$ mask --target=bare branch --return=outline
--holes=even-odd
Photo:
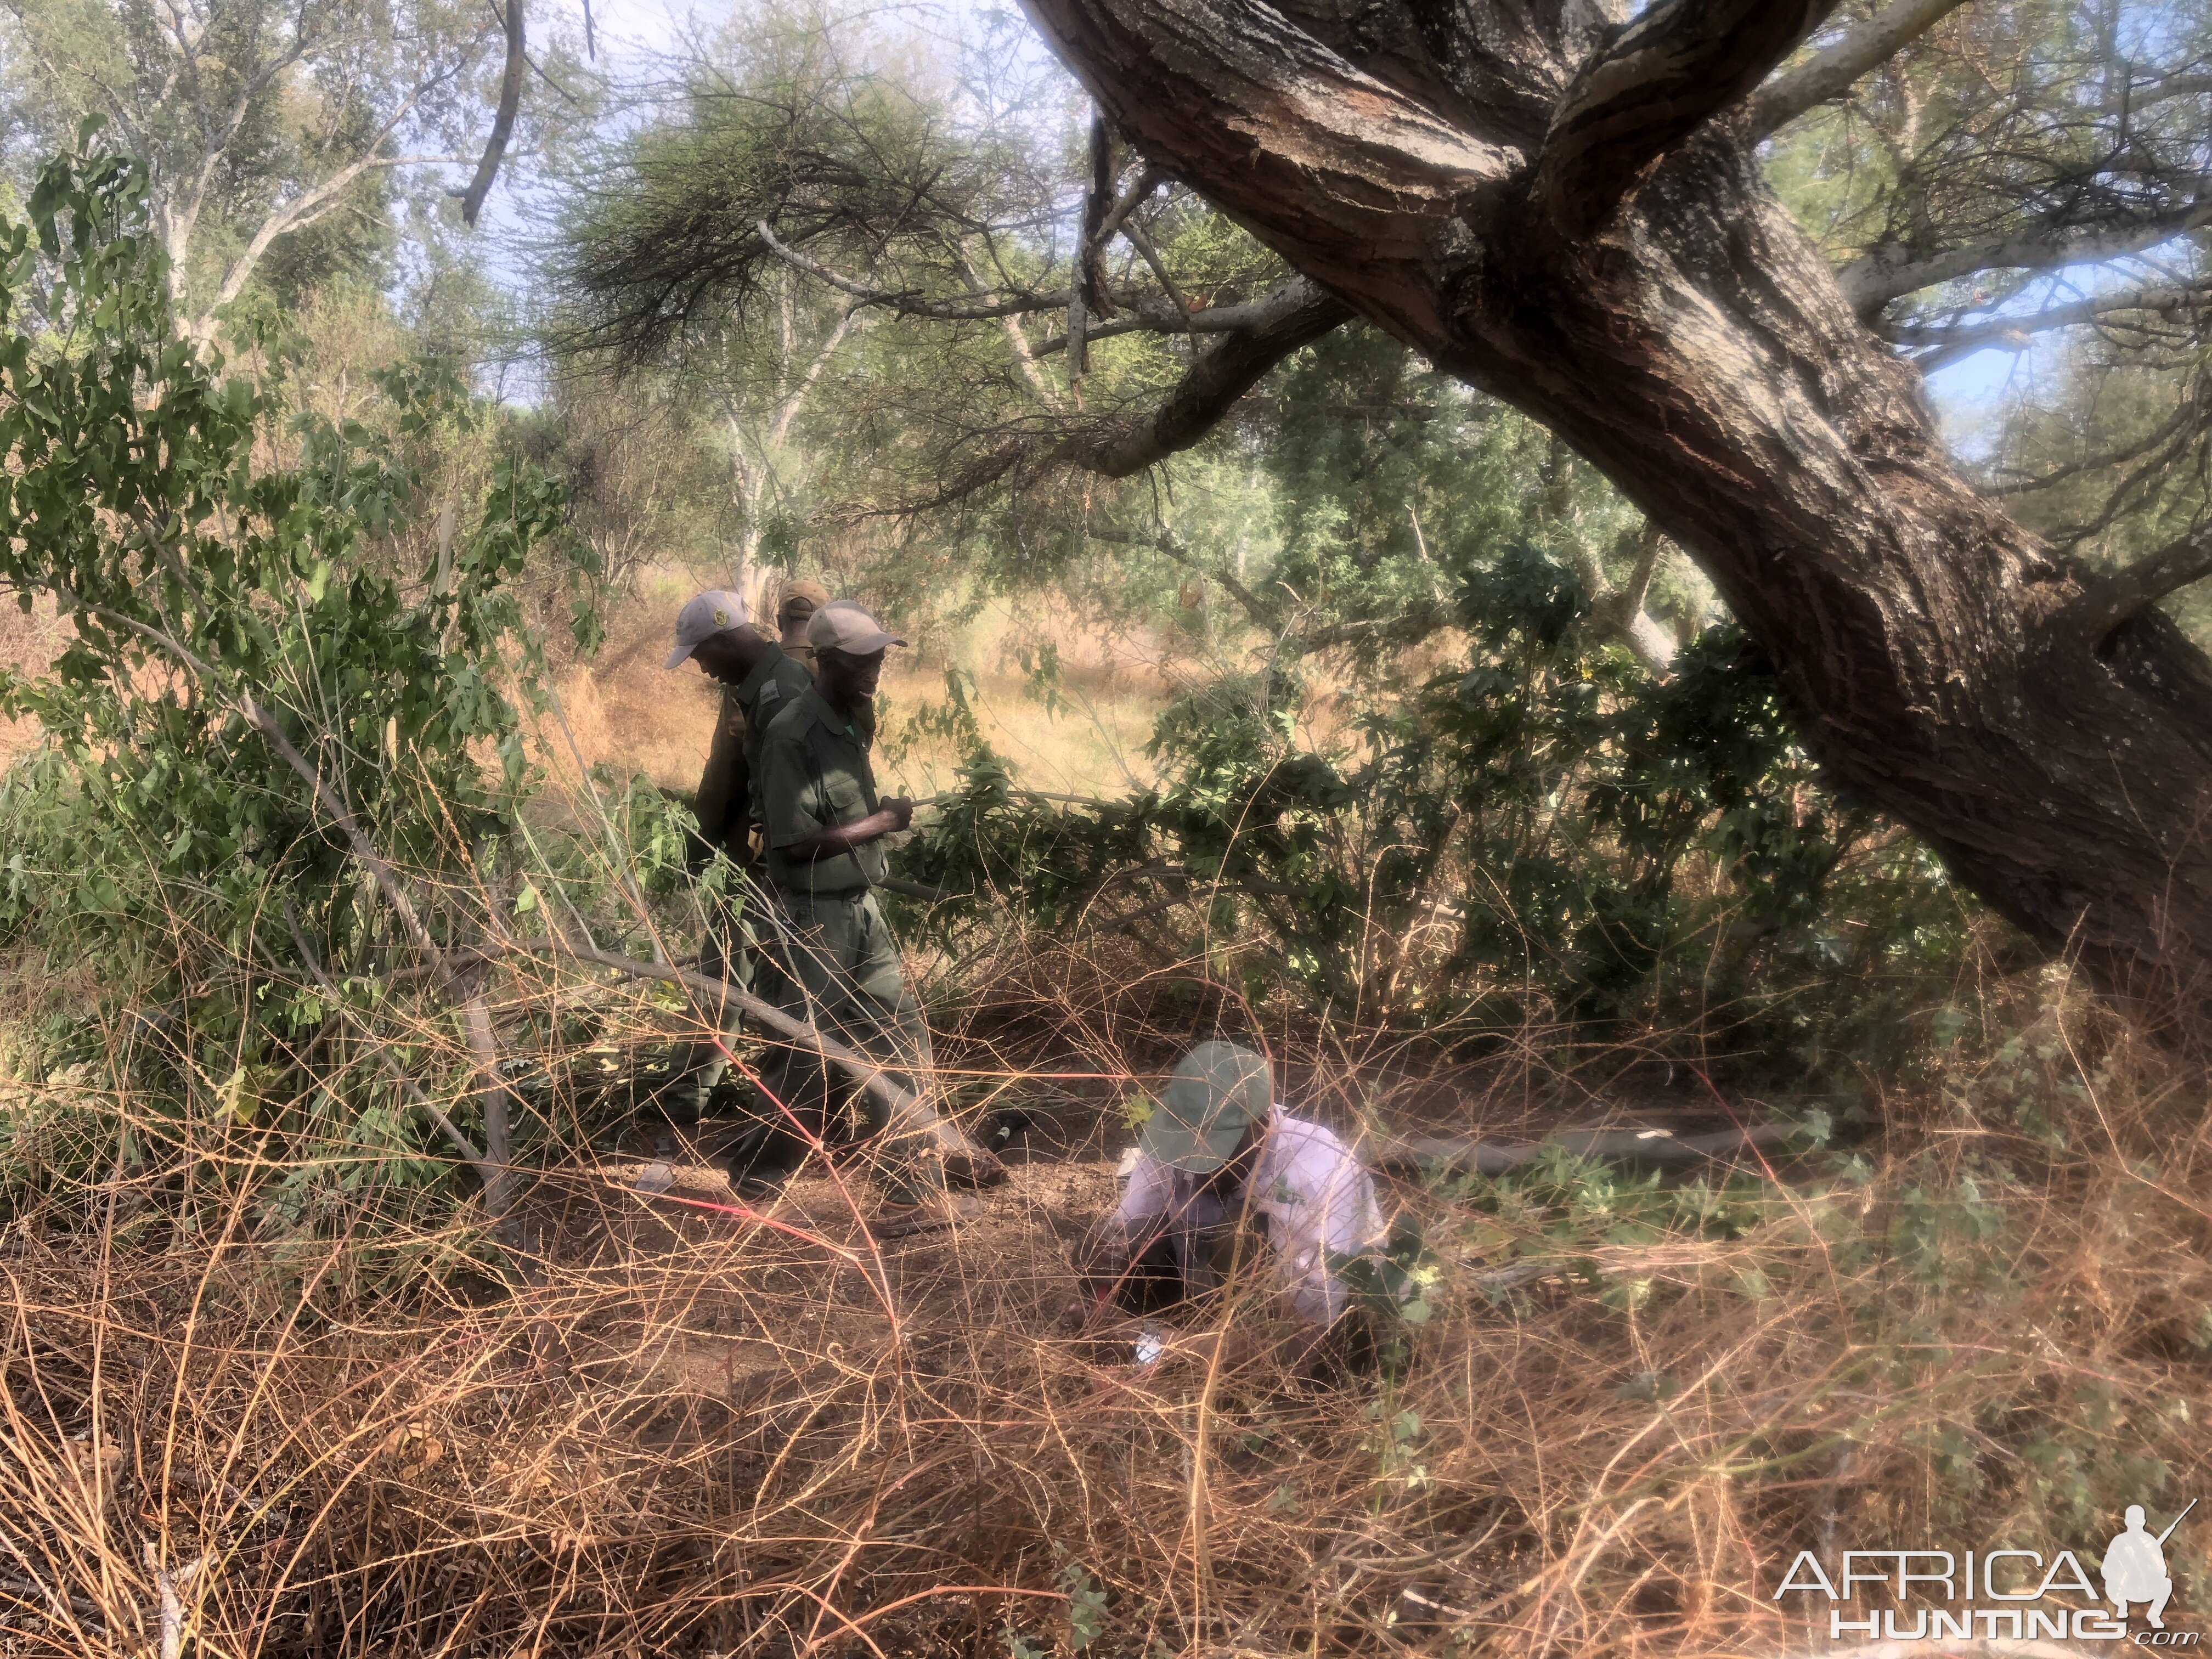
[[[1639,535],[1637,557],[1628,583],[1620,591],[1623,605],[1641,612],[1666,539],[1655,521],[1646,519]]]
[[[800,408],[854,325],[861,308],[854,307],[845,312],[782,402],[771,430],[771,443],[780,446],[785,443]]]
[[[2212,575],[2212,526],[2198,529],[2133,563],[2088,584],[2068,608],[2068,622],[2094,645],[2100,644],[2124,623],[2180,588]]]
[[[1746,95],[1825,19],[1839,0],[1661,0],[1586,63],[1553,113],[1537,161],[1534,197],[1565,234],[1577,240],[1600,227],[1636,188],[1649,167],[1707,119]]]
[[[1160,186],[1171,181],[1169,175],[1155,167],[1147,165],[1105,216],[1097,234],[1101,240],[1114,235],[1134,210],[1144,204]]]
[[[1883,63],[1961,5],[1966,0],[1894,0],[1893,3],[1844,32],[1838,40],[1801,64],[1771,79],[1753,96],[1747,109],[1751,136],[1763,138],[1811,109],[1841,95],[1857,80]]]
[[[1216,581],[1236,599],[1254,625],[1270,632],[1281,626],[1281,607],[1261,599],[1225,565],[1203,567],[1172,530],[1164,526],[1150,532],[1086,526],[1086,534],[1091,539],[1112,544],[1152,546],[1176,562],[1204,578]]]
[[[527,68],[525,33],[524,0],[505,0],[503,22],[507,49],[500,97],[491,132],[474,176],[463,198],[461,211],[465,223],[473,227],[495,177],[515,124]]]
[[[1894,343],[1923,349],[1911,360],[1925,373],[1987,348],[2020,351],[2030,348],[2034,335],[2120,315],[2192,310],[2212,304],[2212,289],[2158,288],[2098,296],[2021,316],[2001,316],[1974,325],[1901,325],[1882,331]]]
[[[356,1025],[368,1040],[368,1050],[412,1103],[427,1115],[477,1172],[489,1193],[501,1172],[391,1055],[387,1045],[379,1041],[361,1023],[340,988],[331,981],[299,925],[288,896],[283,901],[283,914],[296,949],[310,974],[334,1010],[343,1018]]]
[[[1196,358],[1164,402],[1144,414],[1111,414],[1069,430],[1029,431],[1006,439],[964,465],[958,466],[933,495],[880,510],[908,515],[942,507],[1009,477],[1067,465],[1109,477],[1126,477],[1199,442],[1267,371],[1288,356],[1349,319],[1352,313],[1332,295],[1300,276],[1247,309],[1254,325],[1223,339]]]
[[[1876,248],[1837,273],[1846,300],[1864,317],[1895,298],[1985,270],[2047,270],[2110,259],[2146,250],[2212,222],[2212,203],[2199,203],[2129,223],[2041,229],[1916,258],[1908,249],[1893,246]]]
[[[416,947],[421,950],[441,983],[450,986],[455,982],[454,970],[421,919],[394,866],[377,852],[356,817],[325,779],[292,744],[275,714],[249,692],[228,694],[216,670],[172,635],[106,608],[88,605],[58,586],[55,591],[69,599],[72,608],[118,625],[157,645],[192,673],[208,694],[223,702],[258,732],[289,769],[307,785],[314,799],[339,829],[354,856],[366,867]]]
[[[2096,452],[2030,477],[2019,477],[2020,469],[2005,469],[2014,475],[1992,487],[1990,493],[2000,497],[2030,493],[2050,488],[2070,477],[2135,461],[2175,438],[2200,417],[2194,402],[2185,400],[2160,427],[2146,436]]]
[[[1059,309],[1070,304],[1070,290],[1024,293],[998,300],[975,299],[966,302],[928,300],[915,294],[882,289],[852,279],[783,243],[763,218],[754,228],[767,248],[790,266],[868,306],[890,309],[896,314],[953,321],[985,320]]]
[[[378,156],[373,151],[270,213],[228,270],[213,303],[191,325],[191,333],[204,339],[210,331],[213,311],[236,299],[276,238],[313,223],[337,204],[344,191],[367,173],[410,166],[455,164],[466,158],[450,155]]]

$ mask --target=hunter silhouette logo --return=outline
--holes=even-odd
[[[2106,1597],[2116,1608],[2118,1619],[2127,1620],[2131,1602],[2146,1604],[2148,1622],[2155,1630],[2165,1629],[2162,1615],[2174,1587],[2166,1568],[2162,1547],[2198,1500],[2193,1499],[2165,1530],[2153,1538],[2145,1529],[2145,1512],[2141,1505],[2130,1505],[2124,1514],[2126,1529],[2112,1539],[2105,1555],[2103,1567]]]
[[[2016,1547],[1844,1549],[1829,1563],[1810,1550],[1798,1551],[1772,1595],[1778,1602],[1792,1595],[1814,1598],[1806,1613],[1827,1613],[1828,1638],[1903,1644],[2043,1639],[2196,1649],[2203,1642],[2199,1631],[2167,1631],[2163,1616],[2174,1590],[2163,1548],[2199,1501],[2193,1498],[2160,1534],[2148,1532],[2143,1506],[2131,1504],[2124,1512],[2124,1529],[2112,1538],[2103,1554],[2101,1598],[2081,1553],[2063,1548],[2047,1559],[2041,1550]],[[2130,1610],[2140,1609],[2145,1627],[2130,1630]]]

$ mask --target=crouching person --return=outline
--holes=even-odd
[[[1093,1307],[1115,1304],[1131,1315],[1170,1312],[1231,1282],[1263,1287],[1275,1318],[1231,1322],[1221,1358],[1232,1366],[1274,1347],[1286,1369],[1315,1370],[1331,1355],[1355,1358],[1359,1342],[1345,1316],[1352,1297],[1339,1272],[1345,1261],[1376,1252],[1384,1234],[1372,1179],[1342,1139],[1321,1123],[1293,1115],[1273,1101],[1271,1067],[1262,1056],[1237,1044],[1214,1040],[1200,1045],[1179,1066],[1140,1133],[1137,1154],[1118,1208],[1085,1240],[1077,1264]],[[1211,1358],[1211,1344],[1182,1337],[1168,1346]]]

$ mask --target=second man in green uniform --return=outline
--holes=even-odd
[[[861,1091],[890,1226],[932,1218],[945,1209],[944,1139],[927,1099],[932,1060],[929,1032],[874,891],[885,875],[887,837],[908,828],[915,809],[910,799],[878,795],[870,759],[870,714],[886,650],[898,641],[857,603],[838,599],[816,611],[808,632],[816,653],[816,685],[770,722],[762,757],[758,787],[768,847],[766,871],[785,925],[792,1013],[813,1020],[823,1032],[884,1066],[889,1079],[917,1097],[918,1109],[896,1124],[873,1091]],[[763,1081],[796,1121],[817,1138],[854,1091],[848,1077],[812,1056],[787,1050],[763,1072]]]

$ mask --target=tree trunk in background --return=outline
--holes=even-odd
[[[2181,1033],[2206,1012],[2212,968],[2212,664],[2161,615],[2143,612],[2100,643],[2084,621],[2083,577],[1975,491],[1954,468],[1917,381],[1851,313],[1826,262],[1772,195],[1725,118],[1676,143],[1621,208],[1582,227],[1540,192],[1571,98],[1590,101],[1589,64],[1615,40],[1571,0],[1468,2],[1456,15],[1248,11],[1234,0],[1024,0],[1048,37],[1147,159],[1214,199],[1308,275],[1447,370],[1543,422],[1601,470],[1702,568],[1775,662],[1802,709],[1808,742],[1838,784],[1860,791],[1936,845],[1958,878],[2046,945],[2074,949],[2102,985]]]

